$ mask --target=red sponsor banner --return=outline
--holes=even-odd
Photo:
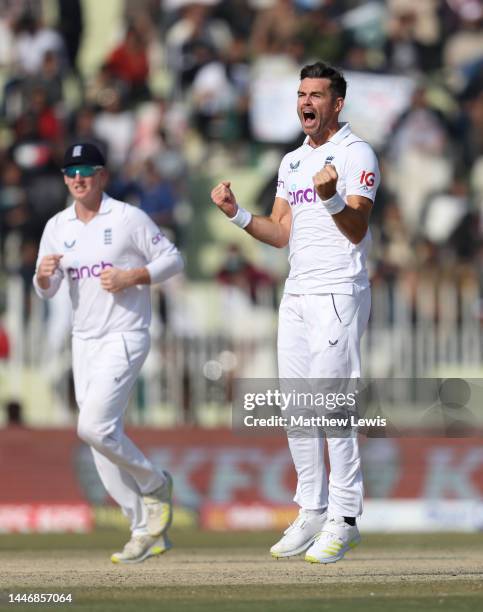
[[[94,525],[94,516],[92,507],[85,504],[0,504],[0,533],[4,532],[8,533],[17,532],[21,533],[40,532],[57,532],[61,533],[68,532],[90,532]]]
[[[270,506],[291,506],[296,480],[284,435],[240,435],[228,429],[205,430],[186,427],[169,430],[138,428],[128,431],[131,437],[159,469],[165,468],[172,472],[175,480],[175,500],[178,505],[197,510],[205,504],[262,504]],[[367,499],[483,499],[483,444],[480,438],[441,439],[431,438],[361,438],[362,461]],[[111,502],[99,479],[89,449],[78,440],[74,430],[36,430],[13,428],[0,430],[0,504],[86,504],[98,506]]]
[[[240,436],[227,429],[198,429],[188,427],[169,430],[133,428],[127,433],[157,467],[171,470],[176,481],[174,498],[180,505],[190,508],[199,508],[206,500],[251,502],[255,499],[267,501],[267,490],[274,489],[268,496],[277,502],[290,503],[292,489],[295,485],[295,477],[284,436]],[[90,451],[77,437],[74,430],[41,430],[13,428],[0,431],[0,503],[13,503],[54,502],[58,503],[89,502],[98,505],[109,500],[99,480]]]

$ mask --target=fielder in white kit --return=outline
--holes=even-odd
[[[278,362],[280,379],[335,379],[360,377],[360,339],[367,325],[370,309],[370,288],[366,266],[366,259],[371,240],[368,222],[380,178],[376,156],[370,146],[352,133],[347,123],[339,123],[339,115],[344,105],[346,82],[342,74],[322,61],[302,68],[298,97],[297,110],[306,138],[303,145],[285,156],[280,165],[276,197],[270,217],[253,215],[238,205],[228,182],[222,182],[213,189],[211,196],[214,203],[237,225],[259,240],[280,248],[289,245],[290,270],[280,307],[278,341]],[[273,557],[287,557],[306,552],[305,559],[310,562],[329,563],[337,561],[360,541],[356,519],[362,512],[363,487],[357,436],[327,438],[330,467],[329,485],[324,464],[324,438],[307,436],[287,438],[298,478],[295,500],[300,507],[298,517],[271,550]]]
[[[72,146],[65,152],[63,170],[65,182],[74,200],[72,205],[49,220],[44,230],[40,245],[34,284],[37,294],[43,298],[52,298],[65,278],[68,284],[73,310],[73,369],[76,397],[79,408],[78,435],[91,447],[96,466],[104,486],[129,519],[132,535],[122,552],[112,554],[113,563],[136,563],[165,552],[171,545],[166,535],[172,519],[172,479],[167,471],[157,472],[151,463],[124,433],[123,420],[131,392],[150,348],[149,329],[151,310],[149,285],[164,281],[183,269],[183,261],[178,251],[144,212],[126,203],[115,200],[103,192],[107,179],[104,156],[92,143],[80,143]]]

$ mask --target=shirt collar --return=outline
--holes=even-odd
[[[350,124],[347,122],[342,122],[340,125],[340,129],[326,142],[330,142],[336,145],[339,145],[351,132]],[[304,145],[308,145],[309,140],[309,136],[307,136],[304,141]],[[323,143],[326,144],[328,143]],[[322,146],[324,145],[319,145]]]
[[[111,203],[111,199],[109,195],[103,192],[99,210],[97,214],[106,214],[111,212],[112,207]],[[67,210],[67,216],[68,220],[77,220],[78,218],[76,212],[75,205],[75,201]]]

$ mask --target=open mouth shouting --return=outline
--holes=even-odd
[[[309,109],[306,109],[302,111],[302,118],[303,128],[308,129],[312,128],[315,126],[316,122],[316,115],[314,111]]]

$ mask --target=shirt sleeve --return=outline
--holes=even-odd
[[[169,241],[150,218],[143,211],[137,210],[137,228],[132,235],[134,244],[136,249],[147,261],[146,267],[149,273],[153,285],[164,281],[178,273],[184,268],[184,261],[175,245]]]
[[[282,198],[289,202],[289,193],[287,176],[286,169],[286,158],[284,157],[280,165],[278,175],[277,184],[276,197]]]
[[[33,279],[33,284],[36,294],[43,299],[48,299],[53,297],[57,292],[64,277],[64,273],[60,266],[50,278],[50,286],[46,289],[42,289],[38,284],[36,274],[42,258],[47,255],[57,254],[58,250],[55,245],[52,234],[53,232],[53,226],[52,221],[49,221],[46,226],[42,235],[36,265],[36,270]]]
[[[361,142],[356,142],[348,147],[348,155],[346,165],[346,174],[345,178],[346,188],[346,196],[353,195],[358,195],[366,197],[374,202],[376,194],[380,181],[380,173],[376,155],[372,149],[367,143]]]

